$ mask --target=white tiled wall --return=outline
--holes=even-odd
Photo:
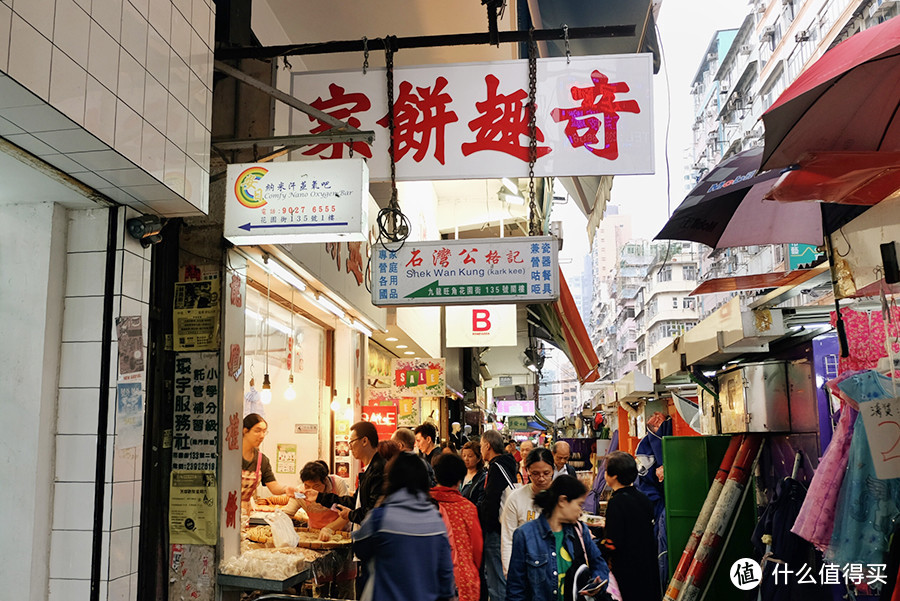
[[[57,419],[55,492],[52,518],[49,600],[56,601],[86,598],[90,580],[98,410],[100,357],[108,211],[103,208],[68,212],[67,265]],[[141,447],[118,448],[116,432],[116,383],[118,378],[116,347],[113,343],[110,381],[110,408],[107,435],[107,456],[103,527],[103,550],[101,600],[132,600],[136,598],[142,460]],[[144,342],[146,346],[150,268],[150,251],[128,236],[124,228],[125,220],[137,214],[120,208],[118,223],[114,316],[142,315]]]
[[[213,0],[0,0],[0,119],[0,135],[115,200],[143,212],[155,212],[169,216],[188,215],[208,211],[208,187],[215,9]]]

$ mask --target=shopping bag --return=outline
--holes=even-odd
[[[279,508],[277,510],[264,516],[265,521],[270,525],[272,532],[274,545],[276,548],[289,547],[297,547],[299,540],[299,536],[294,529],[292,520],[283,512]]]

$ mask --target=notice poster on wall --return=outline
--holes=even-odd
[[[188,472],[175,470],[171,473],[170,484],[169,513],[169,535],[171,543],[210,545],[217,545],[217,484],[215,471],[196,471]]]
[[[219,284],[217,280],[205,280],[194,282],[179,282],[175,284],[173,320],[173,346],[175,351],[193,351],[216,350],[219,345]]]
[[[141,379],[144,369],[144,344],[142,332],[142,320],[141,315],[135,316],[124,316],[116,319],[116,324],[118,348],[118,381]]]
[[[172,470],[215,470],[217,453],[219,426],[218,416],[219,408],[219,352],[208,352],[198,353],[189,352],[175,354],[173,442]]]
[[[141,381],[117,382],[116,423],[116,436],[115,445],[117,449],[136,447],[142,443],[143,435],[143,415],[144,411],[143,396],[143,386]]]
[[[291,474],[296,473],[297,453],[297,444],[277,444],[277,451],[276,472],[280,473]]]

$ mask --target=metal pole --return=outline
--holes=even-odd
[[[361,39],[262,47],[222,48],[215,52],[216,61],[246,59],[251,58],[260,60],[286,56],[326,54],[353,52],[363,52],[366,44],[370,51],[383,50],[385,46],[385,38],[367,38],[365,42]],[[393,50],[417,48],[442,47],[466,45],[487,45],[493,43],[489,32],[400,37],[393,38]],[[636,24],[592,27],[568,28],[568,39],[612,38],[617,37],[634,37],[636,32]],[[534,30],[534,40],[539,41],[564,40],[566,36],[563,28]],[[529,31],[500,31],[499,43],[521,43],[529,40]]]

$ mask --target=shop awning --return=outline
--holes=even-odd
[[[706,294],[754,289],[789,287],[795,287],[827,272],[828,265],[824,263],[811,269],[800,269],[787,272],[779,272],[718,278],[706,280],[691,292],[691,296]]]
[[[618,380],[615,385],[617,396],[619,401],[634,400],[653,395],[654,387],[652,380],[646,375],[641,372],[635,370],[628,373]]]
[[[548,341],[564,352],[575,368],[581,384],[597,380],[599,376],[597,371],[599,360],[561,269],[559,273],[560,289],[560,299],[551,304],[528,305],[530,313],[538,318],[538,332],[540,337],[549,336]]]

